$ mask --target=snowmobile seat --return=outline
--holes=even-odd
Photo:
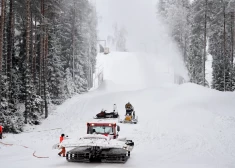
[[[104,111],[102,111],[95,116],[100,117],[105,117],[106,116],[106,112]]]
[[[115,112],[109,112],[111,113],[106,113],[106,115],[114,115],[118,113]]]
[[[119,114],[118,116],[118,112],[113,112],[107,113],[106,111],[102,111],[96,115],[96,118],[118,118]]]

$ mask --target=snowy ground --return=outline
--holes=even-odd
[[[6,138],[0,141],[0,166],[6,168],[23,168],[27,167],[42,168],[97,167],[116,168],[120,167],[139,168],[147,167],[154,168],[235,168],[235,115],[234,111],[235,107],[235,97],[234,93],[223,93],[189,83],[181,85],[177,85],[173,84],[173,77],[167,63],[164,59],[155,57],[141,53],[112,53],[109,55],[99,55],[98,59],[103,62],[105,82],[98,89],[82,95],[75,96],[56,108],[44,122],[40,126],[32,127],[27,127],[27,132],[17,135],[9,134],[5,134]],[[124,106],[129,100],[134,106],[139,119],[139,123],[135,125],[119,124],[121,128],[120,135],[127,137],[135,142],[135,147],[131,154],[131,158],[124,164],[98,164],[68,163],[66,159],[57,155],[59,151],[51,148],[59,140],[60,133],[66,133],[72,138],[76,138],[85,134],[86,130],[86,122],[94,121],[93,116],[103,108],[111,111],[115,102],[122,117],[125,111]],[[38,158],[33,156],[34,151],[36,156],[49,158]],[[116,120],[110,120],[112,123]]]
[[[212,60],[213,60],[211,55],[208,55],[207,57],[206,66],[205,64],[206,68],[206,73],[205,71],[206,75],[206,79],[211,87],[212,81]]]

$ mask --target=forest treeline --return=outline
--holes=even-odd
[[[24,124],[40,124],[41,118],[48,118],[48,108],[50,104],[60,104],[66,99],[75,94],[85,92],[92,87],[92,75],[95,69],[97,51],[97,20],[95,7],[87,0],[1,0],[0,37],[0,122],[4,127],[4,131],[17,133],[22,131]]]
[[[211,88],[221,91],[235,91],[235,78],[234,55],[234,18],[235,0],[193,0],[191,3],[190,0],[159,0],[157,7],[158,15],[161,15],[166,24],[170,26],[172,36],[176,42],[183,56],[184,61],[189,73],[190,81],[191,82],[205,86],[209,86],[209,83],[206,79],[206,68],[205,63],[207,60],[209,55],[212,56],[212,77]]]

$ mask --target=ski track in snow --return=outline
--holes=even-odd
[[[167,62],[162,59],[145,54],[131,53],[113,53],[107,56],[103,55],[99,55],[99,59],[104,61],[105,78],[104,83],[97,89],[85,94],[75,96],[67,100],[61,105],[56,107],[49,117],[39,126],[26,127],[29,132],[22,133],[18,135],[10,134],[5,134],[6,138],[0,141],[15,145],[11,146],[0,144],[0,164],[10,168],[24,168],[33,165],[34,168],[46,168],[93,167],[98,168],[139,167],[182,168],[235,168],[235,145],[234,141],[235,137],[235,115],[234,111],[235,107],[234,103],[235,97],[232,93],[222,93],[192,84],[185,84],[180,86],[173,84],[172,75],[168,68]],[[134,105],[136,113],[139,119],[139,123],[135,125],[127,124],[119,124],[121,128],[120,136],[129,138],[135,142],[135,146],[131,154],[131,158],[124,164],[70,163],[64,158],[57,156],[58,150],[52,149],[52,146],[58,142],[61,133],[68,134],[70,138],[76,138],[86,133],[86,123],[91,121],[100,122],[117,122],[117,119],[101,120],[92,119],[103,108],[108,111],[112,111],[112,105],[116,103],[121,118],[123,118],[125,113],[124,105],[129,101]],[[41,159],[33,157],[34,150],[36,155],[46,157],[50,157]],[[135,64],[130,67],[129,62],[133,62]],[[127,81],[129,74],[131,77],[131,81]],[[120,67],[120,62],[127,62]],[[134,87],[133,81],[138,82]],[[29,148],[25,148],[19,145],[24,145]],[[59,129],[52,130],[54,127]]]

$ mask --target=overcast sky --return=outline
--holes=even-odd
[[[113,35],[113,29],[112,27],[114,23],[118,23],[119,27],[124,26],[128,32],[128,41],[127,48],[131,51],[143,50],[139,48],[145,43],[149,44],[154,42],[154,37],[152,36],[156,34],[156,27],[157,21],[155,13],[156,6],[157,0],[96,0],[96,4],[98,16],[100,17],[98,26],[99,36],[100,39],[107,39],[107,35]]]

